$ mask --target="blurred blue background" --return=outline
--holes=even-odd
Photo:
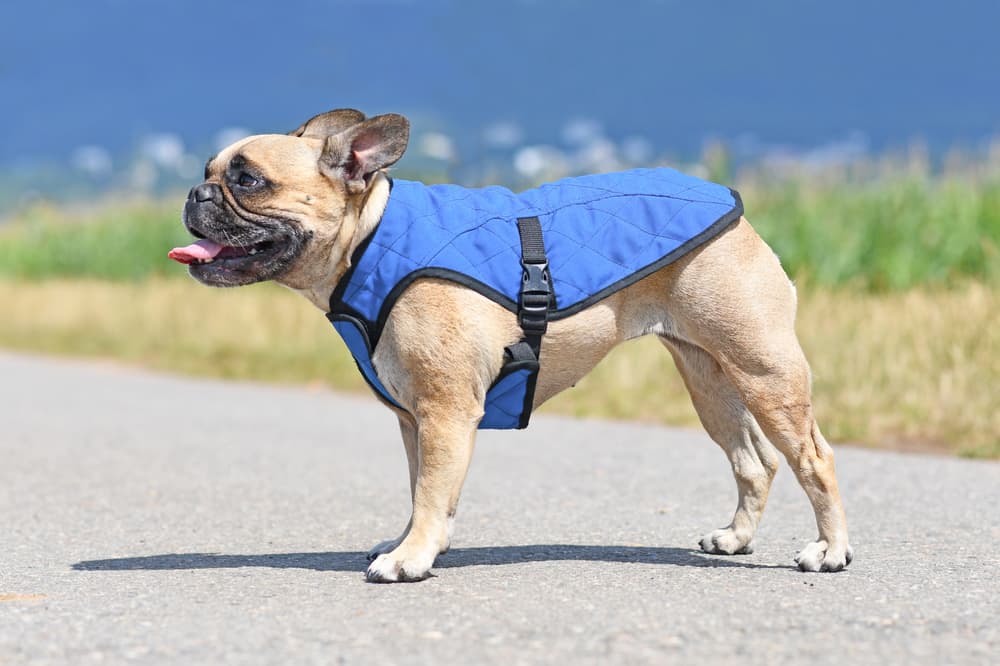
[[[0,205],[40,194],[86,194],[112,187],[153,190],[196,178],[207,155],[246,132],[289,131],[312,113],[348,105],[369,113],[402,112],[414,120],[414,142],[402,166],[466,181],[533,179],[555,161],[575,161],[567,170],[646,161],[666,154],[681,159],[698,155],[708,140],[724,141],[737,161],[789,154],[834,161],[921,141],[936,155],[952,147],[981,147],[1000,130],[1000,47],[996,35],[1000,4],[984,1],[921,2],[904,0],[820,2],[813,0],[685,2],[678,0],[461,2],[457,0],[287,1],[42,1],[5,3],[0,10]]]

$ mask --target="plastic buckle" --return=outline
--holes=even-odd
[[[547,316],[551,301],[551,291],[547,262],[537,263],[522,263],[523,270],[518,316],[518,322],[526,334],[543,335],[547,329]]]

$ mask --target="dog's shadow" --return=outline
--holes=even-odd
[[[439,569],[474,566],[493,566],[555,561],[578,561],[655,564],[691,567],[731,567],[765,569],[791,568],[772,564],[756,564],[742,559],[708,555],[693,549],[662,547],[539,544],[515,546],[455,548],[438,558],[434,567]],[[71,566],[76,571],[93,571],[177,570],[258,567],[282,569],[294,568],[325,571],[362,572],[367,566],[366,552],[308,552],[298,553],[244,555],[213,553],[180,553],[82,561]]]

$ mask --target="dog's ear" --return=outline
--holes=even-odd
[[[309,138],[325,138],[341,132],[364,121],[366,116],[360,111],[353,109],[337,109],[314,116],[294,131],[287,133],[291,136]]]
[[[385,114],[367,120],[327,138],[320,159],[320,169],[326,176],[343,181],[351,194],[363,192],[372,174],[393,164],[401,158],[407,146],[409,137],[409,121],[403,116],[396,114]]]

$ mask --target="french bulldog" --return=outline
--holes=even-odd
[[[526,217],[516,213],[522,197],[496,187],[480,191],[393,182],[386,170],[402,157],[409,141],[409,121],[396,113],[372,117],[348,108],[317,115],[291,133],[250,136],[229,146],[208,161],[203,182],[190,191],[182,213],[185,226],[199,241],[170,252],[202,284],[223,287],[273,280],[300,293],[335,322],[380,399],[396,413],[409,466],[413,514],[400,535],[373,547],[366,576],[372,582],[417,581],[428,577],[437,555],[448,550],[456,511],[478,428],[491,417],[491,391],[502,381],[512,382],[502,397],[514,427],[522,427],[531,409],[579,381],[616,345],[639,336],[655,335],[673,356],[704,428],[730,460],[738,491],[738,505],[729,526],[708,532],[699,542],[704,552],[721,555],[751,554],[755,533],[782,453],[813,506],[819,535],[795,557],[802,571],[840,571],[853,560],[832,452],[813,417],[810,369],[793,329],[798,296],[776,257],[743,216],[738,196],[693,179],[656,170],[629,172],[613,182],[629,184],[611,193],[584,178],[532,191]],[[559,299],[568,295],[567,269],[589,282],[588,265],[601,261],[602,271],[646,251],[647,242],[625,251],[596,249],[593,260],[571,268],[554,254],[578,254],[596,214],[623,220],[635,201],[691,210],[688,191],[708,192],[694,208],[716,204],[730,211],[658,260],[596,292],[560,310]],[[385,265],[402,262],[396,251],[411,238],[426,242],[441,235],[444,240],[425,262],[368,305]],[[468,248],[486,242],[486,235],[501,237],[498,255],[522,256],[513,270],[500,269],[494,287],[480,273],[491,261],[468,261]],[[441,219],[479,209],[484,196],[503,212],[484,214],[457,233]],[[474,276],[463,279],[433,263],[457,248],[455,262],[469,262]],[[560,235],[581,233],[572,253],[556,245],[555,215],[561,216]],[[388,231],[390,209],[408,216],[405,231]],[[668,237],[653,219],[644,232],[657,243]],[[658,179],[669,194],[648,194],[641,183]],[[601,223],[602,244],[626,226]],[[404,197],[420,197],[418,207]]]

